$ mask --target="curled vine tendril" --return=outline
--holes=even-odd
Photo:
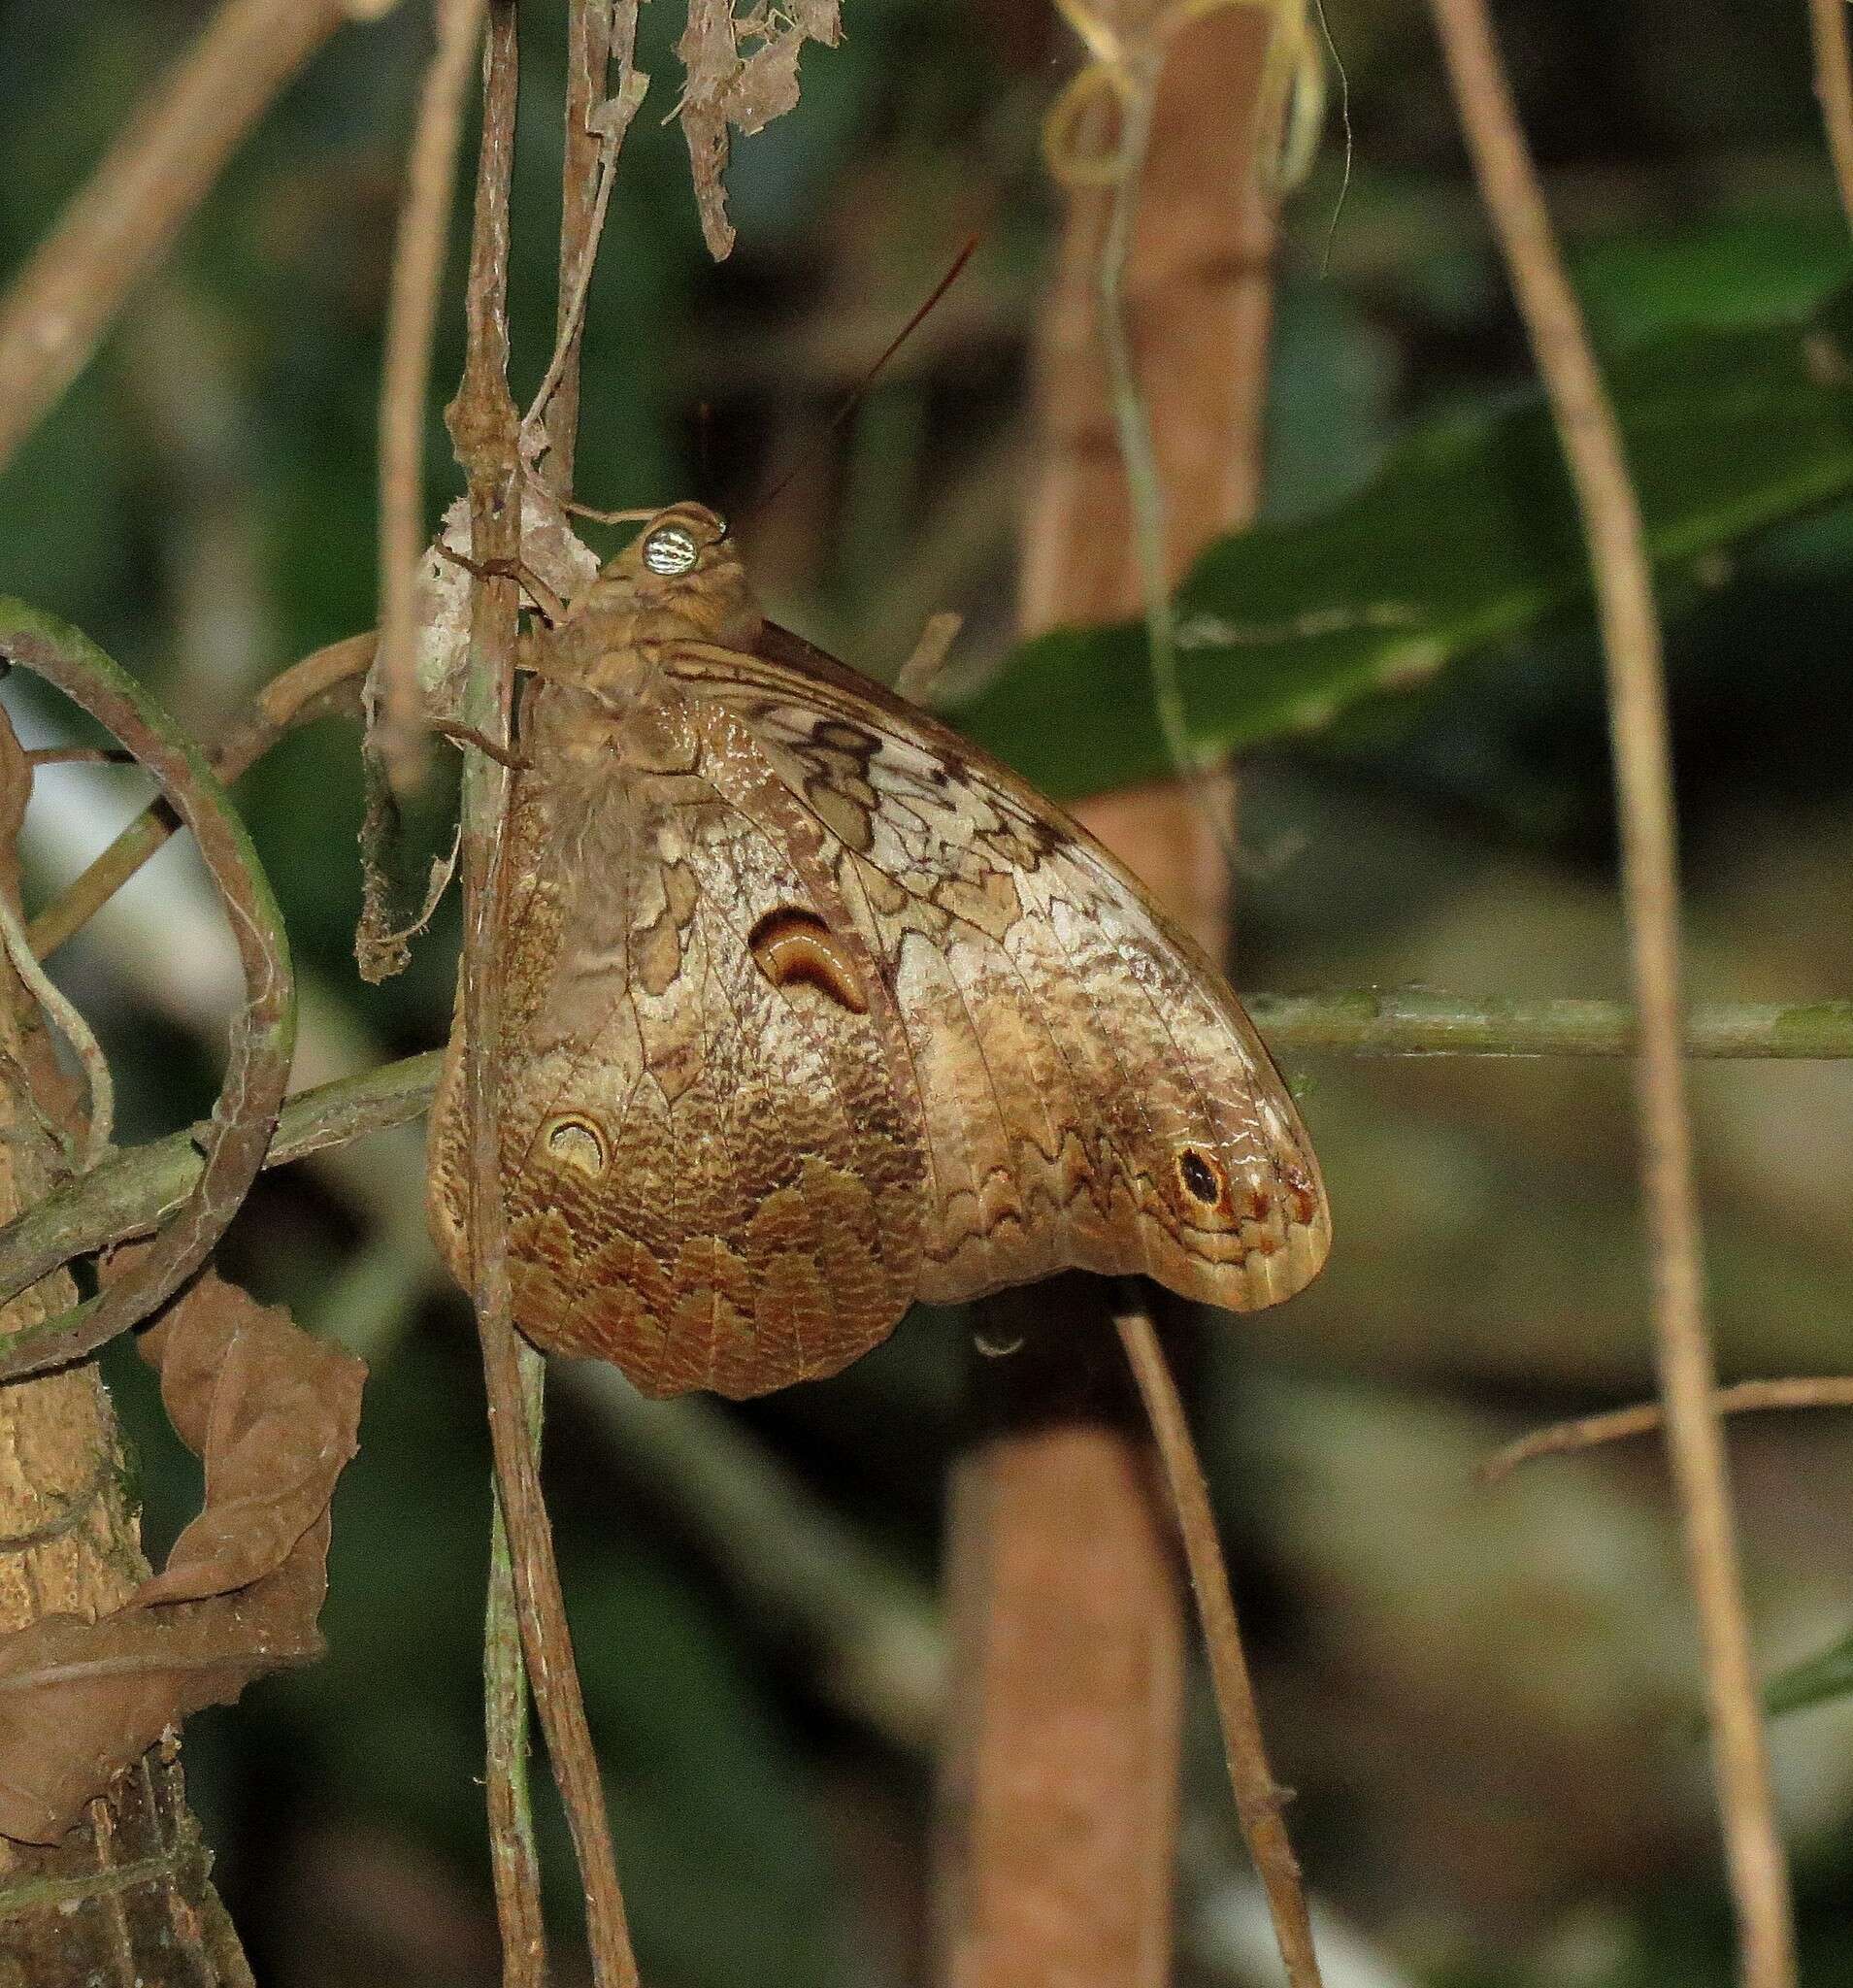
[[[1174,0],[1133,33],[1123,29],[1086,0],[1053,0],[1089,53],[1089,61],[1069,83],[1043,121],[1042,149],[1051,176],[1070,188],[1116,184],[1137,166],[1138,148],[1129,143],[1127,110],[1155,87],[1164,50],[1177,32],[1209,14],[1240,7],[1256,6],[1274,19],[1259,93],[1258,152],[1263,179],[1276,191],[1299,184],[1309,165],[1323,120],[1326,96],[1326,66],[1319,37],[1313,33],[1309,0]],[[1105,99],[1119,113],[1111,144],[1103,151],[1089,140],[1090,112]]]

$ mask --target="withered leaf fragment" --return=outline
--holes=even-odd
[[[800,91],[798,68],[802,47],[809,39],[833,48],[841,38],[839,0],[789,0],[785,6],[756,5],[744,15],[734,13],[734,0],[690,0],[687,25],[677,47],[686,77],[678,115],[689,146],[693,182],[707,246],[716,261],[730,253],[736,235],[727,213],[723,177],[730,157],[732,128],[749,137],[796,106]]]
[[[322,1646],[315,1622],[325,1596],[330,1500],[338,1474],[354,1452],[365,1366],[355,1356],[309,1338],[281,1308],[266,1308],[209,1270],[142,1341],[142,1350],[160,1373],[163,1399],[178,1434],[204,1459],[205,1507],[177,1541],[164,1570],[140,1587],[123,1609],[93,1622],[69,1614],[48,1616],[0,1640],[0,1834],[30,1842],[55,1842],[110,1781],[196,1708],[235,1699],[254,1676],[318,1656]]]

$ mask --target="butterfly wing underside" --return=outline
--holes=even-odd
[[[615,731],[592,704],[566,687],[540,684],[531,698],[526,730],[535,770],[518,779],[503,845],[513,883],[501,944],[502,1043],[496,1066],[514,1321],[543,1347],[613,1359],[645,1392],[663,1396],[701,1386],[738,1397],[834,1372],[891,1331],[916,1285],[924,1156],[917,1110],[891,1011],[858,1002],[875,970],[849,938],[832,945],[849,1006],[788,974],[778,985],[759,962],[777,945],[787,967],[810,930],[846,922],[837,905],[814,906],[791,853],[693,772],[618,777]],[[468,1169],[458,1025],[434,1109],[431,1206],[439,1242],[467,1282]]]
[[[898,1019],[922,1103],[926,1135],[925,1226],[916,1296],[953,1303],[1073,1266],[1108,1274],[1143,1273],[1189,1298],[1242,1310],[1291,1297],[1318,1272],[1329,1246],[1330,1221],[1313,1149],[1272,1059],[1221,977],[1106,850],[1007,769],[902,701],[770,623],[753,658],[689,651],[673,661],[670,675],[699,702],[725,712],[776,775],[775,792],[823,831],[819,855]]]
[[[834,1372],[888,1335],[911,1301],[953,1303],[1067,1268],[1145,1274],[1193,1300],[1246,1310],[1290,1297],[1319,1270],[1330,1225],[1313,1151],[1270,1057],[1218,974],[1113,858],[1006,768],[799,639],[767,623],[754,652],[695,643],[669,646],[629,707],[565,680],[536,683],[522,716],[528,770],[516,778],[504,847],[513,886],[498,954],[503,998],[497,1078],[514,1320],[541,1346],[612,1359],[651,1395],[704,1387],[742,1397]],[[440,1246],[467,1284],[469,1176],[459,1024],[434,1109],[430,1202]]]

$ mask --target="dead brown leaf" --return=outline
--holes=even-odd
[[[686,77],[678,114],[689,148],[694,187],[708,248],[718,261],[730,252],[736,234],[727,215],[724,176],[730,153],[732,128],[749,137],[795,107],[799,99],[799,56],[808,39],[834,48],[841,38],[840,0],[787,0],[783,6],[762,0],[744,15],[734,13],[734,0],[689,0],[687,26],[677,47]]]
[[[468,668],[472,576],[466,563],[471,551],[469,500],[460,497],[447,508],[439,534],[423,553],[414,584],[414,666],[423,712],[432,720],[461,721]],[[356,935],[356,959],[363,977],[376,984],[403,971],[410,961],[409,941],[426,926],[452,871],[454,854],[433,858],[421,906],[414,911],[397,902],[396,880],[388,877],[388,854],[398,831],[396,811],[381,763],[376,763],[369,782],[368,811],[362,836],[363,914]],[[536,476],[523,492],[521,560],[523,567],[561,599],[570,602],[597,576],[598,556],[579,539],[558,500]],[[388,706],[389,693],[377,659],[368,676],[364,698],[370,735]]]
[[[0,1834],[34,1842],[55,1842],[114,1777],[196,1708],[236,1698],[252,1677],[318,1656],[322,1644],[315,1623],[326,1590],[329,1503],[339,1473],[354,1452],[365,1365],[352,1355],[310,1339],[281,1308],[266,1308],[209,1270],[145,1337],[142,1351],[160,1372],[163,1398],[175,1427],[205,1463],[206,1498],[202,1512],[181,1536],[164,1570],[141,1586],[122,1609],[93,1622],[71,1614],[48,1616],[0,1640]]]

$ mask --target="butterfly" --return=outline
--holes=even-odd
[[[763,616],[722,519],[690,502],[662,511],[529,646],[504,852],[510,881],[494,962],[501,978],[501,1038],[494,1056],[514,1320],[542,1348],[612,1360],[649,1396],[706,1387],[738,1399],[836,1372],[888,1336],[910,1304],[965,1301],[1069,1267],[1148,1276],[1190,1299],[1243,1311],[1289,1298],[1318,1273],[1330,1243],[1330,1215],[1310,1141],[1265,1047],[1217,970],[1107,849],[1007,768],[930,716]],[[470,1165],[459,1020],[434,1104],[428,1198],[436,1240],[459,1280],[469,1282]]]

